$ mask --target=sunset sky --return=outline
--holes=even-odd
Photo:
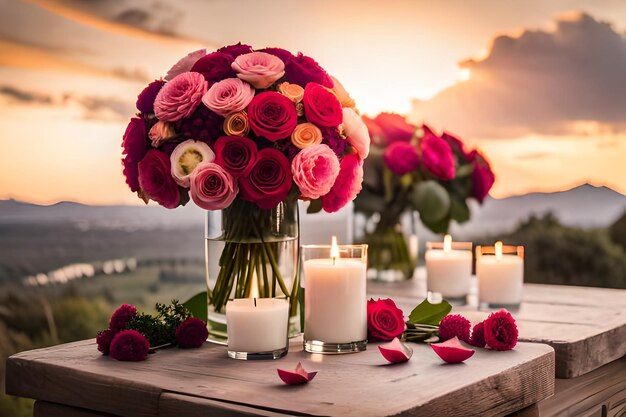
[[[215,48],[240,41],[257,47],[278,46],[310,55],[346,86],[363,112],[372,116],[381,111],[394,111],[457,134],[486,153],[498,177],[492,195],[500,197],[532,191],[557,191],[588,182],[626,193],[626,4],[620,0],[591,1],[539,0],[512,2],[498,0],[456,1],[236,1],[110,0],[90,1],[68,0],[0,1],[0,199],[11,198],[46,204],[68,199],[93,204],[139,203],[125,185],[121,171],[121,137],[138,93],[149,81],[162,76],[181,56],[200,47]]]

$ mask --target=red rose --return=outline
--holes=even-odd
[[[292,176],[289,161],[285,155],[276,149],[267,148],[257,152],[256,161],[248,177],[243,177],[239,179],[240,191],[240,195],[244,200],[256,203],[261,209],[271,209],[276,207],[278,203],[286,199],[292,187]]]
[[[231,55],[223,52],[215,52],[204,56],[197,61],[192,67],[190,71],[202,74],[207,81],[211,84],[222,79],[236,77],[234,70],[230,67],[234,59]]]
[[[332,88],[334,84],[331,78],[321,66],[313,59],[300,53],[296,56],[292,56],[289,60],[285,62],[285,75],[288,82],[297,84],[304,88],[311,82],[319,84],[329,88]],[[284,60],[281,56],[266,50],[267,53],[271,53]]]
[[[492,349],[500,351],[509,350],[513,349],[516,345],[518,340],[518,331],[515,320],[507,310],[504,309],[490,314],[484,322],[484,339],[487,345]]]
[[[230,55],[233,59],[240,55],[252,52],[253,50],[250,45],[242,44],[240,41],[239,43],[222,47],[216,51]]]
[[[105,355],[108,355],[109,353],[111,343],[114,337],[117,333],[115,330],[107,329],[102,331],[98,332],[96,339],[97,345],[97,349]]]
[[[470,155],[465,149],[463,142],[458,138],[444,131],[441,138],[445,140],[450,146],[453,151],[459,158],[463,162],[471,162]],[[423,128],[428,128],[425,124]]]
[[[471,325],[470,321],[461,315],[456,314],[454,315],[446,315],[441,321],[438,328],[438,333],[440,341],[445,341],[451,339],[456,336],[460,340],[470,343],[470,331]]]
[[[375,120],[364,115],[362,118],[363,121],[367,127],[369,135],[371,139],[371,143],[375,145],[382,145],[384,142],[382,136],[383,132],[381,128]]]
[[[450,180],[454,178],[455,174],[455,163],[453,154],[449,144],[442,139],[427,131],[425,135],[420,142],[422,153],[422,163],[425,170],[439,179],[446,180]]]
[[[139,95],[136,102],[136,107],[140,112],[148,114],[154,113],[154,102],[157,95],[165,83],[165,81],[161,80],[155,80],[148,85]]]
[[[369,337],[370,340],[391,340],[395,337],[399,337],[405,329],[405,323],[403,313],[396,305],[394,301],[390,298],[376,301],[369,299],[367,306],[367,322]]]
[[[273,47],[270,47],[259,50],[260,52],[264,52],[275,56],[282,60],[285,64],[290,60],[293,58],[295,58],[293,54],[285,49]]]
[[[343,115],[341,104],[335,95],[321,85],[316,83],[309,83],[305,88],[303,99],[303,103],[306,117],[308,121],[319,126],[328,127],[335,127],[342,123]]]
[[[244,176],[248,176],[254,165],[257,152],[257,146],[255,142],[247,137],[233,136],[223,136],[218,138],[214,146],[216,157],[214,162],[221,166],[232,175],[235,177]]]
[[[135,306],[127,304],[123,304],[115,310],[111,317],[109,321],[109,329],[116,331],[124,330],[129,322],[137,315],[137,310]]]
[[[140,333],[134,330],[125,330],[116,334],[111,343],[109,353],[112,358],[122,361],[141,361],[146,359],[148,355],[150,347],[149,341]]]
[[[170,158],[164,153],[155,149],[150,149],[138,165],[139,179],[139,183],[144,193],[151,199],[163,206],[171,209],[175,208],[179,205],[180,197],[180,193],[179,188],[171,175],[171,165]]]
[[[259,94],[257,94],[248,105],[248,115],[250,126],[253,131],[256,135],[264,137],[273,142],[289,137],[297,125],[297,112],[294,103],[286,97],[279,93],[270,91]]]
[[[382,132],[383,143],[391,143],[399,141],[408,142],[412,139],[415,133],[416,127],[406,122],[405,118],[397,114],[389,113],[379,113],[374,120]]]
[[[469,158],[472,162],[474,167],[472,174],[472,194],[481,204],[488,194],[495,181],[495,176],[489,164],[482,154],[475,150],[469,153]]]
[[[176,329],[175,333],[177,344],[180,348],[198,348],[207,340],[208,332],[205,321],[191,317],[181,323]]]
[[[122,147],[124,156],[122,160],[123,168],[123,173],[131,191],[136,192],[140,190],[138,168],[138,164],[145,155],[148,149],[148,138],[144,121],[142,118],[132,117],[127,127],[123,137]]]
[[[410,142],[393,142],[384,150],[383,159],[388,168],[396,175],[402,175],[416,170],[419,166],[420,162],[420,158],[416,148]]]

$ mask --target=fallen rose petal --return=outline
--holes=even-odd
[[[472,349],[464,347],[456,336],[455,337],[444,342],[431,344],[430,346],[441,359],[448,363],[460,363],[471,357],[476,352]]]
[[[412,357],[413,349],[403,343],[396,337],[392,341],[383,345],[378,346],[378,348],[384,358],[388,361],[392,363],[399,363],[408,361]]]
[[[302,366],[299,361],[294,371],[283,370],[278,368],[277,371],[280,378],[283,382],[289,385],[303,384],[307,383],[313,379],[318,372],[307,372]]]

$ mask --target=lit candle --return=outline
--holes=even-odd
[[[486,304],[492,307],[512,307],[517,306],[522,302],[523,282],[523,257],[520,255],[524,252],[522,247],[506,246],[507,252],[514,252],[512,253],[503,253],[503,246],[502,242],[497,242],[493,248],[485,247],[477,247],[477,262],[476,266],[478,281],[478,296],[480,304]]]
[[[303,246],[303,262],[305,297],[305,324],[304,337],[306,350],[323,353],[365,350],[367,334],[366,262],[365,245],[338,246],[334,236],[331,246]],[[349,248],[355,248],[356,252]]]
[[[288,328],[288,310],[289,304],[287,300],[274,298],[242,298],[228,301],[226,305],[226,315],[228,339],[228,352],[230,357],[241,359],[248,359],[248,356],[254,355],[273,356],[277,358],[286,354],[288,342],[287,334]]]
[[[427,291],[441,293],[444,298],[451,299],[465,299],[470,290],[470,281],[472,270],[472,255],[470,242],[455,242],[455,246],[466,250],[453,248],[453,243],[450,235],[445,235],[442,249],[437,248],[439,245],[429,242],[425,257],[427,273]]]

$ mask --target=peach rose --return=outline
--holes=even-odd
[[[361,118],[352,108],[344,107],[343,110],[343,127],[348,141],[355,149],[361,159],[365,159],[369,154],[370,142],[370,138],[367,126],[365,124]]]
[[[233,113],[226,117],[224,121],[223,128],[226,135],[233,136],[246,136],[249,132],[250,128],[247,113],[244,111],[239,112]]]
[[[232,69],[237,73],[237,77],[248,82],[258,89],[266,89],[283,76],[285,72],[285,65],[283,61],[276,56],[263,52],[258,51],[245,54],[239,55],[231,65]]]
[[[291,167],[294,181],[300,190],[302,197],[310,199],[316,199],[328,193],[332,188],[339,173],[340,167],[339,160],[331,148],[324,144],[320,144],[307,147],[294,156]]]
[[[165,142],[172,138],[176,135],[173,123],[166,122],[162,121],[159,121],[155,124],[154,124],[150,130],[148,135],[151,141],[152,146],[156,148],[160,146]]]
[[[350,96],[341,83],[334,77],[330,76],[333,82],[332,90],[339,100],[343,108],[355,108],[356,105],[354,100]]]
[[[316,126],[311,123],[306,122],[297,125],[291,135],[291,140],[294,145],[300,149],[303,149],[310,146],[319,144],[323,141],[323,136],[321,130]]]
[[[304,94],[304,88],[303,88],[297,84],[291,84],[287,82],[282,82],[278,87],[278,92],[285,96],[291,100],[295,103],[301,102],[303,98]]]
[[[255,94],[255,90],[251,85],[236,78],[228,78],[221,81],[214,83],[202,97],[202,102],[212,111],[224,117],[232,113],[238,112],[245,109],[253,98]]]

